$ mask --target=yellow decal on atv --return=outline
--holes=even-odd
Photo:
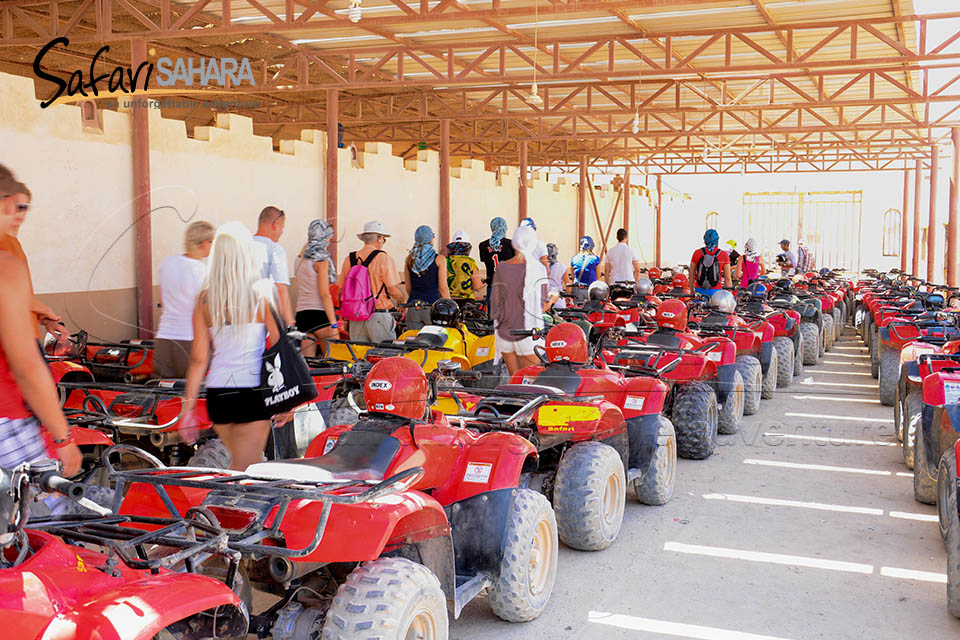
[[[88,572],[84,560],[80,556],[75,554],[77,561],[77,568],[78,572],[84,572],[82,573]]]
[[[574,422],[586,422],[599,420],[601,416],[600,411],[597,407],[580,405],[548,405],[539,409],[537,417],[537,423],[542,427],[562,427]]]
[[[453,398],[446,396],[440,396],[432,408],[441,412],[446,415],[455,415],[459,412],[459,408]]]

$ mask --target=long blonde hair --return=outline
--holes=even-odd
[[[241,327],[254,321],[263,297],[254,287],[261,278],[260,267],[255,253],[253,237],[249,230],[239,222],[229,222],[218,228],[212,247],[209,272],[206,284],[207,304],[210,315],[212,328],[216,330],[228,324]]]

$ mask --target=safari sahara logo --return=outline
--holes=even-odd
[[[63,96],[98,97],[102,88],[111,94],[122,93],[134,93],[135,87],[142,85],[147,92],[150,88],[151,80],[155,73],[156,84],[165,88],[174,87],[178,82],[187,87],[226,86],[228,80],[232,86],[239,86],[245,82],[252,86],[256,86],[249,59],[223,58],[177,58],[161,57],[155,62],[142,62],[135,70],[118,66],[110,73],[96,74],[95,67],[100,57],[111,49],[108,45],[102,46],[91,59],[88,77],[81,68],[73,71],[68,80],[44,72],[41,67],[44,56],[57,45],[69,46],[69,38],[57,37],[46,44],[37,54],[33,62],[33,70],[37,77],[52,83],[57,87],[53,96],[39,105],[45,109]],[[141,81],[141,73],[145,74]]]

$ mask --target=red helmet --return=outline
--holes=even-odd
[[[803,274],[805,279],[809,281],[813,281],[819,278],[819,276],[818,272],[814,271],[808,271]]]
[[[653,280],[660,278],[662,274],[660,267],[651,267],[648,271],[648,277]]]
[[[657,309],[656,318],[659,327],[671,328],[680,331],[686,330],[688,313],[686,306],[681,300],[671,299],[661,303]]]
[[[364,386],[364,395],[367,411],[390,414],[413,419],[424,419],[427,407],[428,386],[425,373],[419,365],[411,360],[401,357],[388,357],[374,364],[367,375]]]
[[[545,340],[546,344],[545,351],[549,362],[561,362],[586,363],[589,358],[589,349],[586,335],[578,325],[568,322],[554,326],[548,333]]]
[[[682,273],[676,273],[671,280],[671,284],[675,287],[687,288],[688,283],[688,279],[686,275]]]

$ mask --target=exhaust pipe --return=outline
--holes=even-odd
[[[268,571],[272,579],[279,583],[285,583],[303,576],[323,566],[326,563],[310,562],[293,562],[287,558],[275,556],[270,558],[268,565]]]

